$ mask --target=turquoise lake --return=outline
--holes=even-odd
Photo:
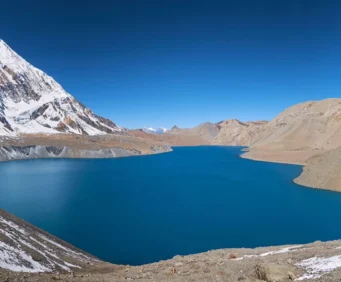
[[[302,168],[298,166],[251,161],[239,158],[241,147],[204,147],[175,147],[173,152],[156,155],[115,159],[69,160],[65,159],[33,160],[0,163],[0,207],[84,250],[102,259],[113,263],[137,265],[167,259],[179,254],[184,255],[220,248],[265,246],[284,244],[298,244],[321,240],[341,239],[341,193],[310,189],[293,184],[293,179],[300,174]]]

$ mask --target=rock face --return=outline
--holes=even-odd
[[[142,153],[136,150],[129,150],[120,148],[104,149],[91,150],[87,149],[80,149],[63,146],[63,147],[33,145],[31,146],[25,146],[21,147],[13,146],[0,147],[0,161],[19,160],[25,159],[58,158],[111,158],[128,156],[139,155]],[[151,149],[158,153],[158,149],[162,152],[161,148],[156,146]]]
[[[109,134],[105,135],[89,136],[84,135],[68,134],[48,135],[44,134],[38,135],[22,135],[19,137],[0,137],[0,161],[6,161],[22,159],[51,158],[110,158],[160,153],[172,151],[171,146],[161,142],[150,140],[145,140],[127,135],[113,135]]]
[[[0,40],[0,135],[14,135],[18,133],[60,133],[60,132],[92,135],[122,132],[126,130],[119,127],[111,121],[96,115],[64,90],[54,79],[30,64],[13,51],[4,41]]]
[[[220,145],[230,145],[247,146],[251,144],[257,135],[263,128],[266,125],[267,121],[242,122],[235,119],[231,119],[218,123],[219,128],[220,128],[219,132],[213,141],[213,144]]]
[[[172,129],[167,132],[171,134],[176,134],[190,136],[196,136],[202,138],[202,139],[207,141],[209,145],[214,139],[218,133],[219,131],[219,126],[216,124],[208,122],[204,123],[203,123],[198,126],[191,128],[177,128],[179,127],[175,126],[174,125]]]
[[[341,145],[341,99],[328,99],[320,101],[315,101],[307,102],[295,105],[285,110],[269,122],[254,139],[251,145],[252,147],[273,149],[280,150],[285,150],[320,149],[333,149]]]

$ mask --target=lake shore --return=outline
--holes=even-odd
[[[171,259],[154,263],[137,266],[116,265],[98,261],[90,255],[60,240],[5,212],[0,210],[0,242],[7,245],[7,254],[20,259],[19,266],[29,267],[28,263],[44,268],[52,268],[51,272],[30,273],[26,272],[14,272],[4,268],[1,259],[1,255],[4,248],[0,245],[0,281],[89,281],[207,281],[298,281],[336,281],[341,279],[341,241],[315,242],[310,244],[277,246],[273,247],[221,249],[195,254],[183,256],[176,256]],[[13,252],[12,246],[20,246],[19,250]],[[34,259],[26,262],[20,260],[27,260],[30,256]],[[60,266],[69,268],[69,270],[61,269]]]
[[[329,150],[277,150],[254,148],[249,148],[239,156],[242,158],[256,161],[260,161],[280,163],[299,165],[303,166],[301,174],[296,178],[293,181],[298,184],[310,188],[334,191],[335,192],[341,192],[341,181],[339,177],[341,173],[340,164],[341,166],[341,149]]]
[[[87,282],[100,281],[245,281],[313,281],[338,281],[341,277],[341,240],[325,242],[318,241],[310,244],[277,246],[273,247],[221,249],[185,256],[176,256],[172,259],[139,266],[117,265],[103,262],[63,241],[0,209],[0,236],[1,240],[0,257],[0,281],[28,281],[32,282],[45,281],[83,281]]]

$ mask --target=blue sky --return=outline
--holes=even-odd
[[[172,0],[98,0],[94,1],[58,0],[13,0],[1,3],[0,37],[27,60],[53,77],[70,93],[97,113],[111,119],[120,125],[130,128],[170,126],[191,127],[206,121],[216,122],[230,118],[237,118],[245,121],[249,120],[270,119],[287,107],[299,102],[341,96],[341,1],[289,0],[264,1]]]

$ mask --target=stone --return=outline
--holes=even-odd
[[[289,272],[293,275],[291,271],[292,268],[291,268],[286,265],[281,265],[274,263],[265,263],[267,264],[257,265],[255,267],[255,273],[257,278],[264,281],[271,282],[288,281],[289,277]]]
[[[288,278],[293,281],[297,278],[296,277],[295,274],[289,271],[288,274]]]
[[[238,257],[234,254],[232,252],[229,256],[228,260],[229,259],[230,260],[235,259]]]

